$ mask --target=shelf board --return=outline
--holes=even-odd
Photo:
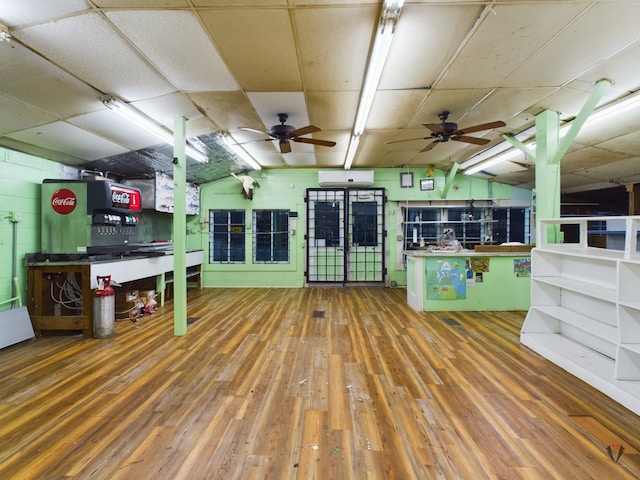
[[[615,362],[611,359],[592,350],[568,338],[558,334],[522,333],[521,338],[521,343],[555,364],[579,378],[640,416],[640,381],[630,380],[615,380]]]
[[[601,322],[596,319],[582,315],[572,310],[559,306],[534,306],[535,309],[557,319],[562,322],[572,326],[593,336],[601,338],[614,345],[617,344],[618,332],[617,327]]]
[[[619,305],[629,308],[637,310],[640,310],[640,301],[635,301],[619,300]]]
[[[603,300],[614,303],[616,299],[617,291],[614,287],[607,287],[587,282],[556,276],[534,276],[531,280],[541,283],[557,287]]]
[[[619,348],[622,348],[638,355],[640,355],[640,344],[638,343],[621,343]]]
[[[620,250],[616,250],[593,247],[583,247],[578,244],[568,244],[546,244],[543,246],[535,248],[541,253],[547,253],[562,255],[568,255],[578,257],[582,257],[593,260],[600,261],[614,261],[620,259],[624,259],[624,252]]]

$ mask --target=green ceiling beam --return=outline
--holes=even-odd
[[[450,188],[453,184],[455,176],[459,167],[459,164],[455,161],[452,165],[451,169],[447,175],[442,193],[440,195],[442,199],[446,198],[448,192]]]
[[[561,141],[560,145],[555,154],[560,160],[563,157],[578,134],[606,91],[612,85],[609,80],[604,79],[597,82],[595,87],[590,96],[585,103],[580,111],[571,124],[570,129]]]

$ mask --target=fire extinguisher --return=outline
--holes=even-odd
[[[111,282],[111,275],[106,276],[97,276],[98,288],[94,291],[93,306],[93,334],[94,338],[107,338],[113,336],[115,331],[115,290],[110,286]]]

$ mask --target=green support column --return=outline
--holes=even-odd
[[[537,115],[535,127],[536,149],[535,175],[536,195],[536,213],[538,218],[559,218],[561,202],[560,183],[560,158],[557,154],[559,141],[559,116],[557,112],[546,110]],[[547,225],[547,231],[542,232],[551,243],[562,243],[562,235],[558,225]]]
[[[174,335],[179,336],[185,335],[187,331],[187,300],[186,259],[186,160],[185,156],[186,136],[186,121],[184,117],[179,117],[174,120],[174,167],[173,171],[174,183],[173,237],[174,249]]]
[[[598,81],[592,93],[581,109],[564,138],[560,141],[560,128],[559,113],[552,111],[544,111],[536,116],[535,128],[536,148],[534,153],[514,137],[503,136],[504,139],[523,152],[527,157],[535,162],[536,214],[537,218],[560,218],[561,206],[560,161],[584,124],[604,94],[611,84],[609,80],[605,79]],[[549,225],[543,234],[549,243],[561,243],[564,239],[559,225]]]

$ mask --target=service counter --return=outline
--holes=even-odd
[[[531,272],[530,247],[525,245],[519,249],[494,247],[486,251],[463,250],[459,251],[443,251],[409,250],[404,252],[407,256],[407,302],[415,311],[489,311],[528,310],[530,303],[530,276]]]
[[[85,337],[91,337],[93,324],[93,290],[97,288],[97,277],[110,275],[112,280],[121,284],[144,279],[151,279],[155,281],[156,292],[164,293],[173,277],[174,255],[168,254],[159,256],[126,257],[106,260],[82,260],[62,262],[53,261],[27,262],[28,308],[36,335],[40,335],[43,331],[81,331]],[[199,288],[201,267],[204,259],[204,252],[200,250],[186,253],[187,276],[195,279]],[[161,293],[160,300],[164,304],[165,295]]]

